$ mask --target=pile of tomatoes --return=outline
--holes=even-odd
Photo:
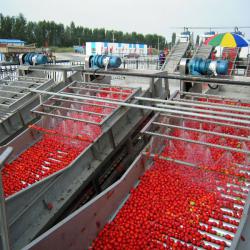
[[[190,249],[224,249],[229,246],[237,230],[249,190],[249,186],[246,181],[250,182],[250,166],[247,155],[242,152],[229,151],[221,148],[213,147],[172,139],[167,141],[161,155],[154,155],[153,164],[140,179],[139,185],[130,191],[130,196],[113,221],[106,224],[89,249]],[[176,137],[239,149],[250,150],[249,143],[243,140],[238,140],[234,138],[224,137],[176,128],[172,130],[171,135]],[[193,128],[214,131],[228,135],[235,135],[247,138],[250,136],[250,129],[227,126],[221,126],[204,122],[197,122],[190,120],[185,120],[185,128]],[[189,162],[191,166],[169,161],[167,158]],[[146,152],[146,159],[151,153]],[[230,101],[230,105],[239,105],[234,103]]]
[[[31,125],[30,128],[44,133],[40,140],[26,150],[16,159],[9,164],[7,164],[2,171],[4,194],[7,197],[23,189],[28,187],[34,183],[41,180],[50,175],[69,166],[72,161],[97,138],[99,137],[102,132],[101,128],[98,124],[69,120],[64,120],[56,123],[50,128],[41,127],[37,125]],[[68,112],[68,117],[76,118],[97,123],[99,123],[114,110],[118,106],[103,102],[104,107],[96,106],[94,104],[100,104],[100,102],[89,101],[88,104],[78,104],[77,109],[94,113],[90,114],[83,112]],[[123,90],[116,87],[102,88],[107,91],[107,92],[99,92],[99,97],[117,100],[125,100],[132,92],[132,90]],[[110,93],[108,91],[119,91],[124,93],[119,95]],[[51,119],[51,124],[53,123]]]

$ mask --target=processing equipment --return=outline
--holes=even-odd
[[[142,97],[134,97],[142,102],[151,102],[159,112],[145,126],[141,133],[152,138],[149,143],[126,172],[119,180],[81,208],[30,244],[25,249],[51,249],[52,244],[55,249],[142,249],[249,249],[249,235],[250,167],[249,163],[250,145],[249,111],[250,101],[242,98],[229,98],[217,95],[181,92],[176,92],[169,101]]]
[[[34,124],[3,147],[1,151],[8,146],[14,146],[14,152],[11,159],[2,172],[4,190],[6,198],[6,210],[9,224],[11,247],[18,250],[46,229],[79,194],[90,185],[99,191],[100,185],[95,176],[102,180],[106,180],[112,169],[109,163],[114,155],[118,156],[122,146],[128,150],[130,157],[138,152],[137,135],[136,131],[150,114],[149,110],[137,110],[129,107],[123,108],[126,103],[137,103],[134,96],[151,96],[150,84],[145,89],[115,85],[74,81],[58,92],[43,91],[38,89],[32,89],[32,93],[41,95],[39,105],[32,109],[32,115],[42,116],[43,118]],[[50,96],[45,101],[43,96]],[[109,103],[116,100],[116,105]]]
[[[95,69],[104,68],[119,68],[122,62],[120,57],[116,56],[99,55],[89,56],[89,65],[90,67]]]
[[[29,111],[39,103],[37,94],[31,93],[30,90],[31,89],[45,90],[50,88],[53,84],[53,80],[49,79],[33,77],[19,77],[15,80],[9,80],[8,78],[0,80],[0,144],[1,144],[33,120],[35,119],[35,116]]]
[[[169,79],[178,82],[178,88],[182,81],[207,82],[248,85],[250,80],[241,78],[190,76],[176,73],[180,57],[189,44],[185,44],[178,53],[178,60],[174,62],[175,72],[126,70],[118,69],[108,70],[110,60],[98,56],[86,69],[81,66],[40,65],[20,67],[20,71],[41,72],[46,75],[60,72],[64,80],[63,88],[41,90],[32,88],[29,91],[31,95],[36,95],[39,101],[38,106],[30,108],[31,114],[39,120],[29,125],[26,130],[0,149],[0,153],[8,146],[14,146],[14,152],[2,172],[11,246],[15,250],[25,246],[29,249],[85,249],[91,247],[102,250],[104,245],[111,249],[123,246],[125,238],[132,250],[141,245],[146,249],[161,249],[169,244],[177,249],[181,247],[216,249],[243,243],[237,239],[239,231],[246,238],[245,233],[242,229],[248,209],[248,164],[245,157],[249,152],[248,148],[249,101],[240,98],[237,100],[194,93],[179,92],[167,100],[161,100],[170,96]],[[233,162],[233,165],[225,166],[218,168],[218,164]],[[126,173],[116,183],[110,186],[127,169]],[[70,72],[76,73],[78,77],[67,77]],[[151,141],[139,155],[139,153],[149,140]],[[200,225],[198,218],[204,219]],[[209,216],[218,221],[211,221]],[[137,155],[136,161],[130,165]],[[92,201],[83,205],[93,197]],[[114,64],[120,64],[115,59]],[[190,232],[194,237],[189,238]],[[109,242],[109,235],[113,240]]]
[[[29,53],[21,54],[19,56],[19,60],[20,64],[31,65],[37,65],[44,64],[48,63],[48,56],[44,54],[40,53],[30,52]]]
[[[228,73],[228,64],[229,64],[228,60],[217,60],[205,59],[196,57],[191,59],[192,60],[183,58],[180,63],[180,71],[184,73],[184,74],[197,75],[215,75],[213,76],[222,75],[227,75]]]

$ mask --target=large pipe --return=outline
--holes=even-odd
[[[237,85],[250,86],[250,79],[249,77],[245,77],[243,78],[247,80],[232,79],[232,77],[224,76],[226,77],[211,77],[195,76],[187,75],[171,74],[166,73],[168,72],[151,73],[153,74],[146,73],[130,72],[122,70],[116,69],[118,70],[108,70],[106,71],[101,69],[97,70],[91,69],[84,69],[84,66],[67,66],[53,65],[55,66],[49,65],[38,65],[36,66],[31,66],[23,68],[26,70],[37,71],[45,70],[50,71],[79,71],[87,74],[110,75],[134,76],[137,77],[156,78],[165,79],[171,79],[187,81],[195,82],[200,83],[207,83],[226,84]],[[20,66],[20,69],[22,69],[22,66]]]

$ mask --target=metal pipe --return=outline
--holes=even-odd
[[[147,154],[147,152],[142,152],[142,156],[143,154],[146,158],[148,157],[153,158],[158,157],[160,159],[173,162],[184,165],[191,167],[194,167],[198,169],[202,169],[198,165],[191,163],[181,160],[174,159],[172,158],[159,155],[153,154]],[[210,169],[206,169],[207,172],[213,172],[221,174],[222,174],[224,173],[214,170]],[[237,179],[237,176],[230,174],[226,174],[235,178],[236,177]],[[233,184],[237,186],[239,185],[235,184]]]
[[[243,126],[241,125],[237,125],[233,124],[225,123],[214,121],[202,119],[193,118],[189,118],[187,117],[174,115],[166,114],[159,114],[162,116],[171,117],[180,119],[184,119],[194,121],[205,123],[209,123],[223,126],[227,126],[237,128],[250,130],[250,127]]]
[[[41,104],[41,106],[54,108],[66,110],[75,112],[84,113],[90,114],[98,116],[105,116],[103,117],[107,116],[101,113],[98,113],[94,112],[81,110],[77,109],[64,107],[55,105]]]
[[[178,110],[174,110],[161,108],[136,104],[123,102],[106,100],[107,99],[101,99],[90,97],[86,97],[74,95],[65,94],[61,93],[57,93],[46,91],[39,90],[33,89],[35,90],[31,90],[31,92],[43,94],[58,96],[62,97],[73,98],[81,100],[85,100],[99,102],[103,102],[120,106],[135,108],[138,108],[148,110],[161,112],[166,113],[171,113],[184,115],[195,116],[199,117],[208,118],[226,121],[243,123],[249,125],[249,121],[236,119],[231,118],[223,117],[208,115],[199,114],[192,112],[187,112]]]
[[[44,112],[33,110],[32,111],[32,112],[42,115],[55,117],[58,118],[68,119],[70,120],[82,122],[88,123],[96,125],[99,125],[100,127],[100,123],[95,122],[87,120],[76,118],[74,118],[66,116],[58,115]]]
[[[175,125],[162,123],[158,122],[152,122],[152,124],[153,124],[166,127],[172,128],[176,128],[184,130],[197,132],[200,133],[209,134],[224,137],[235,139],[246,141],[249,141],[250,143],[250,138],[238,136],[225,134],[224,133],[220,133],[211,131],[204,130],[192,128],[179,126]]]
[[[232,97],[229,97],[217,95],[205,94],[190,92],[186,92],[183,91],[179,93],[182,94],[189,96],[195,96],[206,97],[210,98],[208,97],[219,99],[225,99],[234,100],[240,102],[238,101],[243,100],[250,101],[250,99],[240,99]]]
[[[156,158],[154,157],[159,157],[159,159],[161,159],[175,162],[181,164],[182,164],[193,167],[198,167],[195,164],[180,160],[175,159],[168,157],[164,157],[160,155],[150,154],[148,156],[147,152],[142,152],[142,156],[143,155],[147,157]]]
[[[144,134],[166,138],[176,140],[198,144],[206,146],[213,147],[230,151],[233,151],[242,153],[250,155],[250,151],[246,150],[238,149],[225,146],[220,146],[222,145],[215,144],[204,142],[188,139],[186,139],[178,137],[162,134],[157,133],[153,132],[145,131]]]
[[[118,91],[111,91],[99,89],[95,89],[80,87],[76,87],[70,86],[67,88],[71,89],[75,89],[84,90],[95,92],[107,93],[111,93],[123,95],[130,95],[131,93],[122,92]]]
[[[89,82],[81,82],[77,81],[77,84],[91,85],[93,87],[97,87],[101,86],[106,87],[114,87],[114,88],[116,87],[121,88],[125,90],[131,90],[131,88],[134,89],[138,89],[133,87],[128,87],[120,85],[116,85],[115,83],[115,85],[111,85],[107,83],[108,84],[104,84]]]
[[[106,108],[115,109],[117,108],[113,106],[104,105],[102,105],[86,102],[81,102],[72,100],[68,100],[59,98],[50,98],[50,100],[54,100],[58,101],[67,102],[81,104],[86,104],[92,106],[102,107]]]
[[[199,104],[195,103],[191,103],[193,102],[191,101],[187,103],[182,101],[182,99],[177,100],[179,101],[171,100],[163,100],[151,98],[135,96],[134,98],[138,100],[143,100],[147,101],[163,103],[167,103],[180,104],[184,106],[193,106],[198,107],[213,108],[225,110],[235,111],[237,112],[250,113],[250,109],[249,108],[246,110],[242,110],[237,108],[231,107],[223,107],[217,106],[215,103],[213,106],[213,103],[209,104],[207,104],[203,102],[199,102]]]
[[[31,88],[30,87],[26,87],[15,85],[4,85],[5,87],[12,88],[17,88],[26,90],[30,90]],[[28,84],[31,85],[35,85],[32,83]],[[1,84],[0,87],[2,87]]]
[[[23,81],[18,79],[16,80],[5,80],[1,82],[6,83],[8,83],[8,85],[2,85],[5,86],[9,86],[13,84],[11,83],[15,84],[13,83],[17,83],[28,84],[26,83],[31,84],[40,85],[46,82],[47,81],[49,80],[47,79],[42,79],[44,80],[39,82],[39,83],[36,81],[27,81],[29,80]]]
[[[6,99],[11,101],[15,101],[15,99],[7,97],[0,96],[0,99]]]
[[[17,95],[24,95],[28,93],[22,93],[13,91],[3,90],[5,89],[0,89],[0,93],[3,92],[9,93]]]
[[[195,111],[203,113],[213,114],[227,116],[249,119],[250,119],[250,116],[248,115],[244,115],[232,113],[222,112],[220,111],[208,110],[196,108],[182,107],[172,105],[158,104],[155,106],[160,107],[168,107],[174,109],[178,109],[186,111]],[[250,121],[249,122],[250,124]]]
[[[76,93],[72,93],[73,95],[81,97],[91,97],[96,99],[94,100],[99,99],[100,99],[104,101],[105,103],[106,101],[107,100],[111,100],[109,101],[115,100],[111,98],[106,98],[94,96],[81,94]],[[123,102],[126,100],[119,100],[115,99],[117,102]],[[72,94],[70,92],[62,91],[60,92],[63,93],[69,93]]]
[[[49,65],[44,65],[40,66],[39,65],[35,66],[30,66],[25,68],[25,70],[38,71],[42,70],[53,71],[79,71],[83,73],[94,75],[116,75],[131,76],[151,78],[157,78],[172,79],[202,83],[206,82],[207,83],[227,84],[236,85],[243,85],[248,86],[250,85],[250,81],[249,79],[245,80],[235,80],[229,77],[228,78],[224,77],[208,77],[210,78],[204,77],[187,75],[187,76],[176,74],[172,74],[162,71],[158,72],[160,73],[155,73],[155,70],[151,73],[143,73],[123,71],[118,69],[114,70],[104,70],[86,69],[85,70],[83,66],[68,67],[64,67],[57,65],[53,66]],[[22,69],[21,65],[19,68]]]
[[[239,109],[240,112],[250,112],[249,109],[249,107],[233,105],[227,104],[223,104],[208,102],[199,101],[191,99],[185,99],[173,98],[172,100],[176,101],[177,102],[181,102],[192,103],[205,105],[218,108],[222,108],[224,107],[230,110],[236,110],[236,108]]]

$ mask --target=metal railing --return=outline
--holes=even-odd
[[[123,58],[121,68],[127,69],[131,69],[146,70],[146,69],[153,70],[158,70],[160,69],[162,65],[160,61],[159,60],[158,56],[143,56],[145,57],[133,58]]]
[[[11,80],[15,80],[17,77],[17,69],[18,65],[7,65],[5,66],[0,66],[0,80],[7,77]]]
[[[10,80],[16,80],[18,76],[18,74],[17,69],[18,71],[19,64],[13,64],[11,65],[4,65],[0,66],[0,80],[6,78],[6,77]],[[48,71],[44,70],[45,74],[45,78],[49,79],[53,79],[56,82],[60,82],[64,80],[64,76],[62,72]],[[57,61],[48,63],[48,65],[53,65],[72,66],[84,66],[84,62],[82,61],[73,61],[59,60],[61,61]],[[68,71],[67,73],[67,77],[68,77],[74,73],[72,70],[72,72]]]

